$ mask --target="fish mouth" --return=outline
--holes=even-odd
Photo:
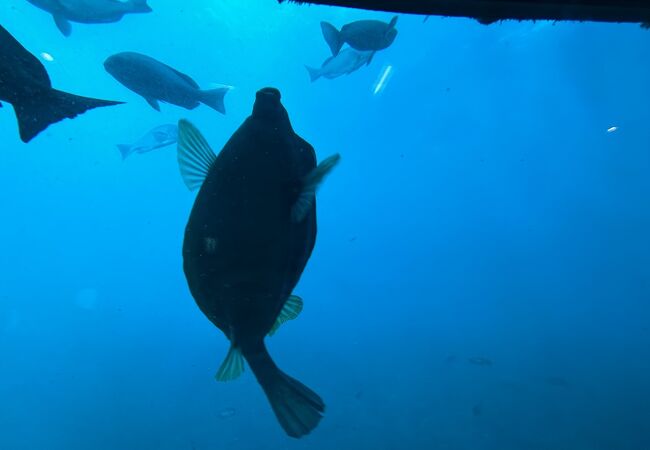
[[[281,102],[281,92],[276,88],[270,87],[266,87],[257,91],[253,109],[253,117],[262,118],[269,120],[288,120],[288,116]]]
[[[281,95],[280,91],[276,88],[270,87],[266,87],[259,90],[256,94],[256,101],[270,101],[275,104],[279,104],[281,99]]]

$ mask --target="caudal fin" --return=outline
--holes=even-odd
[[[305,65],[305,67],[307,70],[309,74],[311,82],[313,82],[320,78],[321,74],[319,69],[313,68],[309,66]]]
[[[339,52],[344,42],[339,31],[331,24],[322,20],[321,25],[322,33],[325,40],[330,48],[333,56],[336,56]]]
[[[127,144],[117,144],[117,147],[121,155],[123,161],[124,160],[132,153],[132,146]]]
[[[280,424],[286,433],[291,437],[298,438],[308,434],[317,426],[323,416],[325,406],[321,398],[314,392],[303,384],[280,371],[264,347],[262,352],[245,356],[252,370],[263,389]]]
[[[18,123],[21,140],[27,143],[50,125],[66,118],[73,118],[86,111],[95,108],[120,104],[121,102],[103,100],[79,96],[52,89],[36,93],[13,104]]]
[[[219,88],[208,90],[200,90],[200,96],[199,101],[221,113],[225,114],[224,98],[226,94],[231,89],[228,87],[219,87]]]

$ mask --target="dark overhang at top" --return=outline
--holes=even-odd
[[[650,24],[650,0],[277,0],[282,3],[286,1],[304,4],[319,4],[381,11],[472,18],[486,24],[501,20],[543,20],[566,21],[590,21],[624,23],[637,23]]]

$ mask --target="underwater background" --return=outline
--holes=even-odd
[[[20,142],[11,105],[0,108],[0,450],[399,449],[650,449],[650,32],[636,25],[511,22],[483,26],[472,20],[400,15],[395,42],[354,74],[311,82],[304,65],[318,66],[330,54],[318,24],[324,19],[338,26],[364,18],[389,21],[394,14],[277,3],[273,0],[150,0],[152,12],[104,25],[73,24],[72,36],[63,37],[48,14],[23,0],[2,0],[0,21],[32,54],[48,53],[53,61],[43,61],[56,88],[82,95],[126,101],[125,105],[98,109],[52,126],[27,145]],[[285,437],[249,368],[240,380],[218,384],[213,377],[228,349],[228,340],[202,315],[190,295],[182,270],[182,235],[195,196],[181,181],[174,145],[122,160],[115,144],[135,141],[152,127],[186,118],[198,126],[217,151],[250,113],[257,89],[277,86],[296,131],[314,146],[319,160],[338,151],[343,160],[318,193],[319,232],[314,252],[295,292],[306,301],[303,313],[266,342],[278,365],[319,393],[327,404],[326,416],[312,434],[298,441]],[[158,113],[105,72],[102,61],[121,50],[143,52],[193,76],[200,86],[230,85],[224,117],[204,105],[191,111],[164,104]]]

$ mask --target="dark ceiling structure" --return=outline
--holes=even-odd
[[[442,16],[474,18],[485,25],[502,20],[543,20],[566,21],[588,21],[622,23],[640,23],[647,28],[650,23],[650,0],[277,0],[281,3],[286,1],[303,4],[318,4],[381,11]]]

